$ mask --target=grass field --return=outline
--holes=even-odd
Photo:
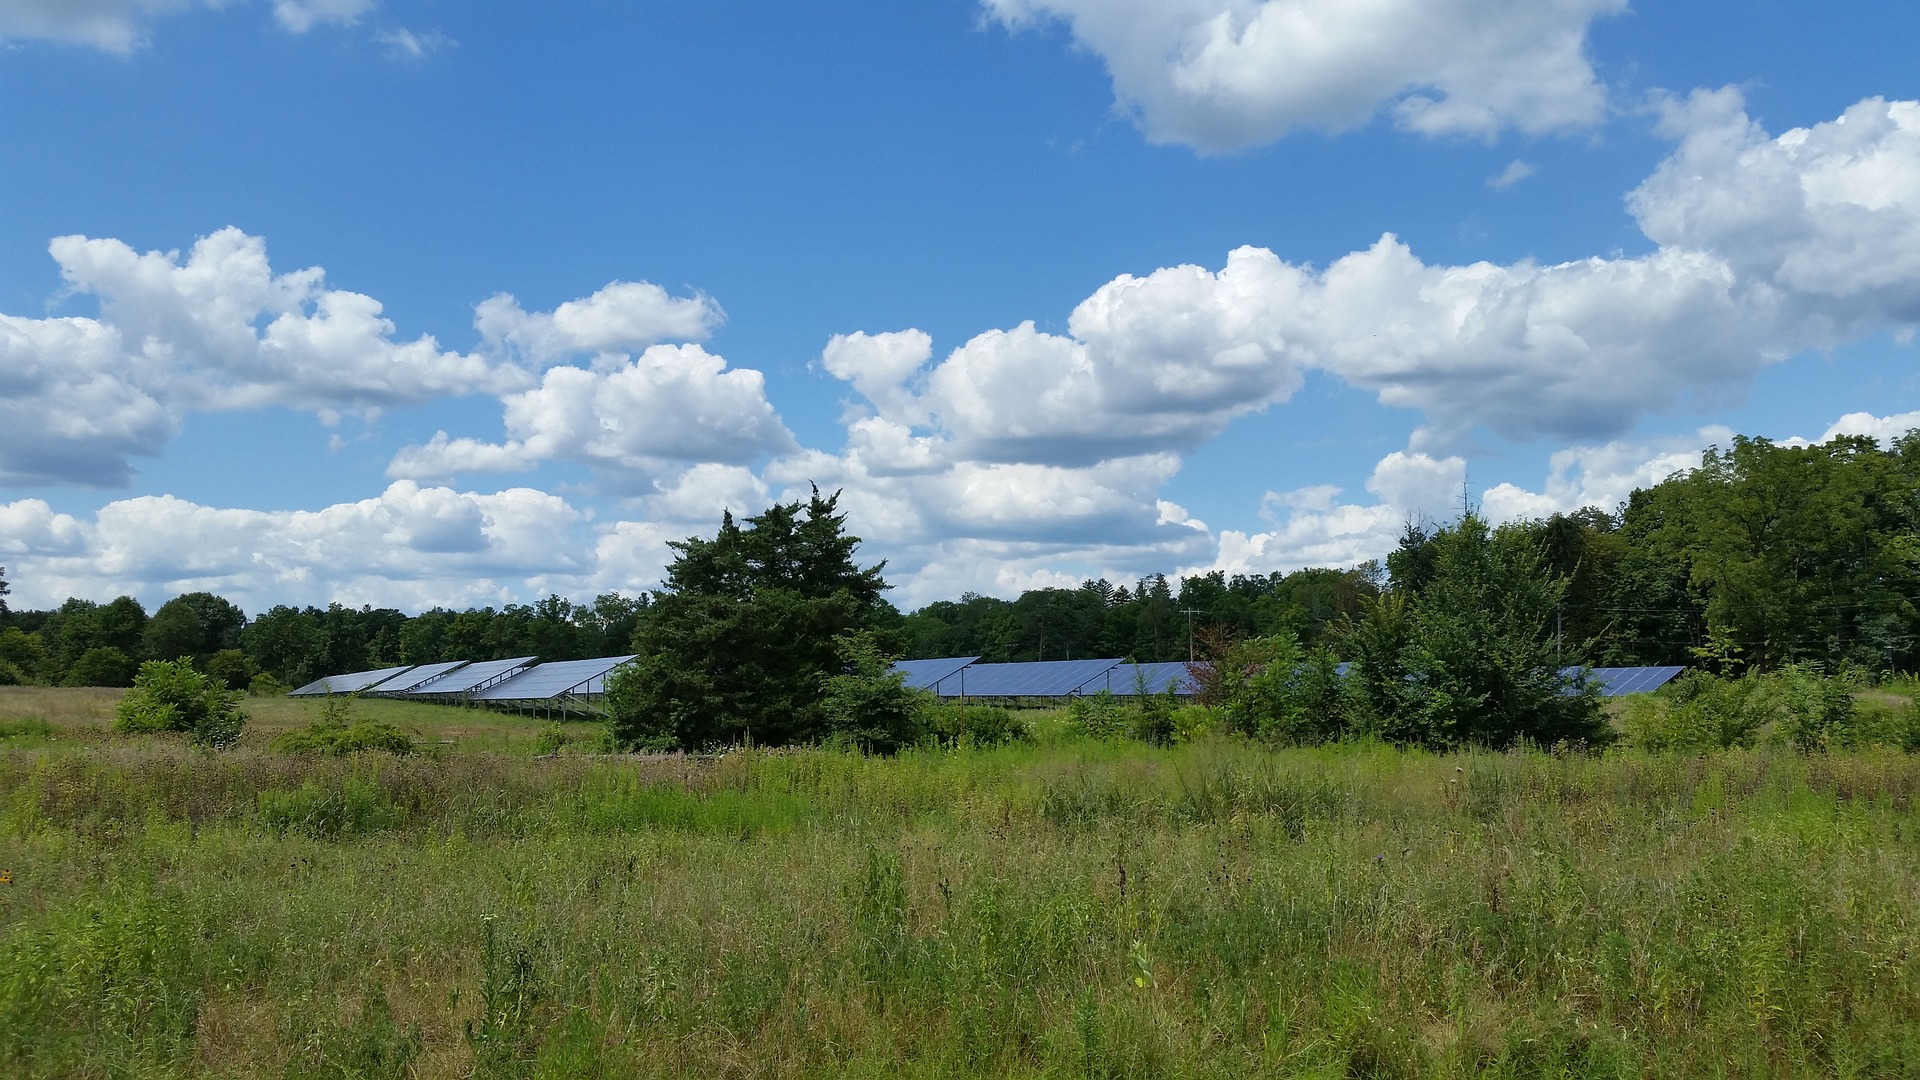
[[[0,1073],[23,1076],[1357,1076],[1920,1076],[1920,759],[1886,751],[1817,757],[1765,750],[1698,756],[1407,753],[1371,745],[1279,752],[1222,740],[1164,749],[1051,739],[1036,747],[909,753],[891,761],[816,751],[643,758],[539,757],[536,722],[402,703],[361,703],[365,715],[412,729],[429,754],[336,759],[275,754],[268,739],[318,714],[308,702],[249,702],[255,720],[239,748],[216,754],[108,730],[114,691],[0,690]]]

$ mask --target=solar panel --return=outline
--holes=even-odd
[[[941,697],[1069,697],[1081,686],[1122,662],[1116,659],[988,664],[972,664],[935,683],[934,691]]]
[[[462,694],[482,688],[517,673],[530,665],[535,657],[522,657],[510,659],[473,663],[433,680],[408,695],[423,697]]]
[[[633,654],[617,657],[547,663],[534,666],[512,677],[478,691],[471,696],[474,701],[547,701],[582,691],[586,684],[598,682],[603,693],[605,678],[612,670],[636,658]]]
[[[467,664],[467,660],[422,665],[382,683],[376,688],[379,694],[402,694],[414,691],[427,683]]]
[[[314,696],[330,694],[361,693],[412,669],[410,664],[374,670],[324,677],[292,691],[289,696]]]
[[[1119,664],[1082,685],[1077,692],[1084,695],[1108,691],[1117,696],[1134,696],[1140,694],[1161,694],[1170,690],[1179,696],[1191,696],[1198,692],[1185,661],[1147,664]]]
[[[980,658],[974,657],[898,661],[892,665],[892,670],[903,675],[905,686],[916,689],[928,689],[947,677],[976,662]]]
[[[1681,674],[1685,669],[1679,666],[1592,668],[1593,682],[1599,687],[1602,696],[1610,698],[1652,692]],[[1563,673],[1570,675],[1577,672],[1579,668],[1566,668]]]

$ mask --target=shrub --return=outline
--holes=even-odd
[[[924,716],[931,704],[931,694],[905,686],[903,677],[895,671],[869,631],[857,631],[834,638],[844,669],[823,679],[822,711],[831,740],[846,742],[870,752],[891,753],[917,742],[925,730]]]
[[[0,659],[0,686],[14,686],[26,684],[27,680],[25,673],[11,661]]]
[[[289,694],[293,687],[270,673],[262,673],[253,677],[247,687],[247,693],[254,697],[280,697]]]
[[[1177,707],[1171,717],[1173,741],[1177,743],[1190,743],[1216,733],[1220,726],[1216,710],[1203,705],[1192,704]]]
[[[1629,696],[1623,707],[1623,725],[1631,743],[1651,751],[1722,749],[1752,746],[1762,731],[1778,714],[1778,704],[1768,680],[1757,676],[1722,678],[1704,670],[1688,671],[1655,694]]]
[[[1271,636],[1251,639],[1233,645],[1211,665],[1216,673],[1213,695],[1226,729],[1287,745],[1312,745],[1340,738],[1347,728],[1346,693],[1334,654],[1324,647],[1304,652],[1290,631]]]
[[[1175,694],[1169,691],[1157,694],[1137,692],[1132,701],[1134,712],[1132,735],[1136,738],[1151,745],[1162,746],[1172,744],[1176,731],[1174,717],[1178,704]],[[1136,690],[1144,691],[1143,685]]]
[[[948,745],[998,746],[1013,743],[1033,742],[1034,734],[1031,725],[1013,711],[999,706],[981,705],[935,704],[925,712],[926,732],[937,742]]]
[[[1789,665],[1776,676],[1785,713],[1785,735],[1796,748],[1805,751],[1851,748],[1869,740],[1859,724],[1860,712],[1845,679],[1826,675],[1812,668],[1801,665]]]
[[[415,753],[416,747],[411,737],[392,725],[383,722],[361,721],[349,724],[322,718],[303,729],[287,732],[275,738],[271,745],[274,750],[285,753],[322,753],[340,756],[363,751],[381,751],[403,756]]]
[[[184,658],[173,661],[148,661],[141,666],[132,691],[116,706],[115,729],[131,733],[186,731],[193,742],[217,748],[227,746],[237,740],[246,718],[237,706],[241,693],[227,690],[225,684],[195,671],[190,660]]]
[[[1070,726],[1093,738],[1106,740],[1117,739],[1131,734],[1133,727],[1132,719],[1118,697],[1108,690],[1103,689],[1099,693],[1074,698],[1068,706],[1067,717]]]

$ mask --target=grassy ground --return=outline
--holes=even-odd
[[[876,760],[819,752],[693,758],[536,758],[533,721],[394,703],[365,704],[368,715],[417,730],[430,755],[333,759],[273,754],[266,738],[311,718],[302,702],[260,703],[242,746],[220,754],[107,732],[112,695],[43,690],[0,693],[0,1074],[27,1076],[1752,1076],[1920,1075],[1920,760],[1890,752],[1808,757],[1768,750],[1699,757],[1418,754],[1373,747],[1275,752],[1224,741],[1164,749],[1073,742]]]

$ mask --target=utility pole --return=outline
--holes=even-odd
[[[1193,664],[1196,660],[1193,625],[1193,615],[1202,613],[1194,609],[1182,609],[1182,613],[1186,615],[1189,635],[1189,665]]]

